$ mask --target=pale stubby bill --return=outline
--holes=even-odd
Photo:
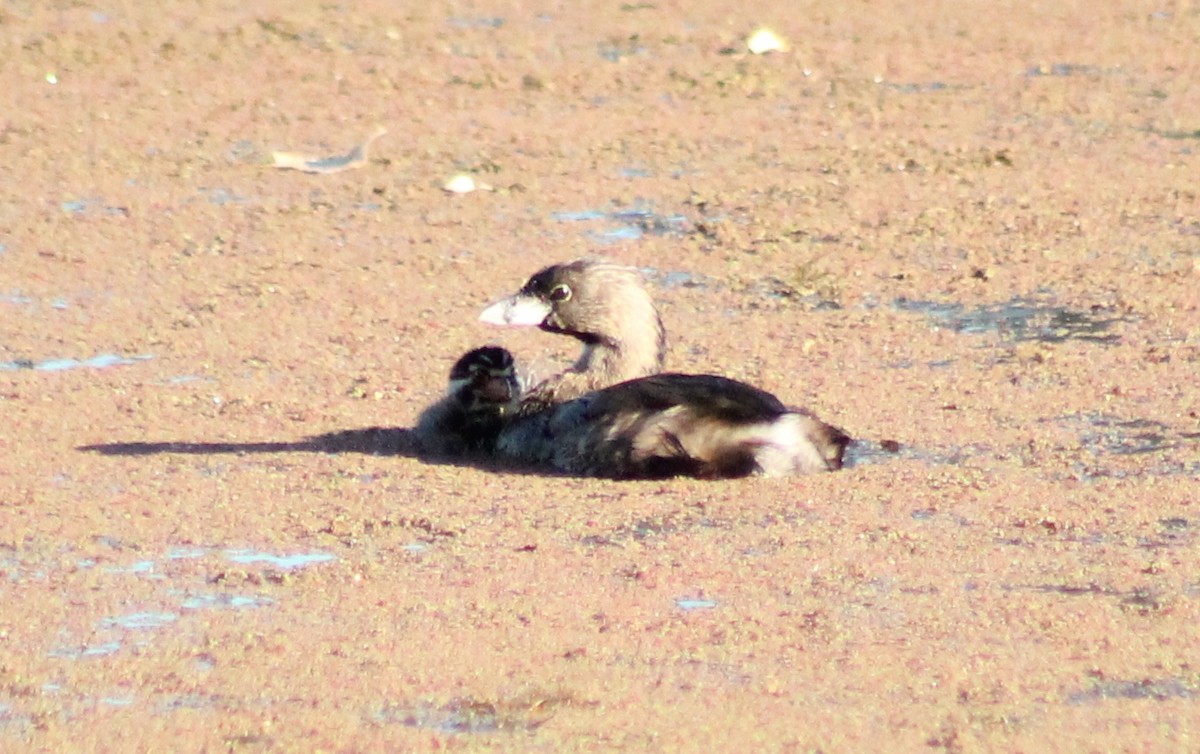
[[[545,302],[530,296],[518,295],[497,302],[487,307],[480,315],[480,321],[489,324],[500,326],[540,326],[551,312],[550,306]]]

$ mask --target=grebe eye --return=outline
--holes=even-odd
[[[570,299],[572,293],[570,287],[565,284],[560,284],[551,289],[548,298],[554,302],[561,302]]]

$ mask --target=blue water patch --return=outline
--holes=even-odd
[[[713,609],[719,604],[714,600],[699,598],[678,598],[676,601],[676,606],[681,609],[687,611]]]
[[[117,566],[104,569],[106,573],[148,573],[153,572],[155,564],[153,560],[144,560],[133,563],[128,566]]]
[[[50,657],[70,659],[77,659],[108,656],[117,652],[121,645],[118,640],[90,646],[70,647],[62,647],[52,650],[48,653]]]
[[[602,241],[612,241],[637,240],[643,237],[644,233],[642,229],[638,226],[628,225],[609,231],[591,234],[596,239]]]
[[[1193,699],[1200,695],[1200,690],[1194,680],[1186,677],[1167,677],[1158,679],[1141,678],[1134,680],[1103,679],[1093,682],[1089,688],[1076,690],[1067,695],[1065,700],[1068,705],[1080,705],[1101,702],[1109,700],[1147,700],[1164,701],[1172,699]]]
[[[64,213],[78,216],[95,212],[101,214],[112,216],[128,216],[129,212],[127,208],[107,205],[99,197],[90,197],[82,199],[61,201],[60,207]]]
[[[205,653],[196,656],[194,665],[196,670],[204,672],[210,671],[216,668],[217,664],[215,657],[209,654]]]
[[[102,624],[112,627],[118,627],[130,630],[145,630],[161,628],[176,621],[179,617],[176,613],[164,612],[140,612],[118,617],[105,619]]]
[[[922,314],[939,325],[957,332],[972,334],[997,333],[1007,339],[1017,341],[1061,342],[1069,340],[1081,340],[1106,345],[1112,345],[1121,342],[1121,335],[1109,331],[1119,324],[1130,321],[1130,317],[1110,307],[1095,305],[1085,310],[1076,310],[1044,301],[1021,297],[1014,298],[1006,302],[969,308],[960,303],[917,300],[902,297],[894,300],[891,305],[897,310]]]
[[[931,82],[906,83],[884,82],[879,82],[886,87],[902,93],[923,93],[940,92],[950,89],[949,85],[943,82],[937,81]]]
[[[648,207],[636,206],[631,208],[610,210],[590,210],[557,212],[551,213],[551,218],[560,222],[589,222],[605,220],[617,224],[614,229],[599,231],[589,231],[586,235],[593,240],[602,243],[612,243],[638,240],[648,235],[655,236],[680,235],[688,232],[690,228],[688,219],[681,215],[666,215],[658,213]]]
[[[164,384],[177,385],[200,381],[211,382],[216,381],[209,377],[205,377],[197,375],[182,375],[170,378],[164,381]]]
[[[80,360],[70,358],[64,359],[53,359],[35,364],[30,368],[46,371],[60,371],[81,366]],[[112,355],[105,355],[97,358],[105,358]],[[105,365],[110,365],[106,360]]]
[[[0,561],[0,578],[6,578],[11,582],[17,582],[31,579],[41,581],[47,579],[47,571],[40,569],[31,569],[20,561],[10,558],[6,558]]]
[[[64,371],[69,369],[80,368],[102,369],[119,365],[128,365],[151,359],[155,356],[149,354],[124,357],[113,354],[100,354],[89,359],[81,360],[71,358],[51,359],[39,362],[35,362],[31,360],[18,360],[6,362],[0,362],[0,371],[9,370]]]
[[[682,271],[664,271],[654,267],[642,267],[641,271],[645,277],[654,281],[664,290],[668,290],[676,288],[697,288],[701,289],[715,287],[717,281],[705,275]]]
[[[551,213],[551,218],[561,222],[574,222],[598,220],[607,217],[606,213],[596,210],[586,210],[574,212],[557,212]]]
[[[501,29],[506,21],[503,17],[493,16],[479,16],[475,17],[459,16],[449,16],[446,20],[449,25],[461,28],[484,29]]]
[[[250,595],[202,594],[196,594],[185,598],[181,603],[182,609],[194,610],[214,608],[229,608],[234,609],[258,607],[273,604],[273,601],[267,598]]]
[[[1066,63],[1057,63],[1048,65],[1043,64],[1026,69],[1026,75],[1030,77],[1060,77],[1083,76],[1100,76],[1114,71],[1094,65]]]
[[[635,222],[648,231],[663,235],[673,232],[684,230],[688,219],[681,215],[664,215],[643,207],[635,207],[628,209],[620,210],[610,213],[611,217],[616,220],[628,222]]]
[[[509,728],[521,725],[521,721],[502,715],[493,704],[473,702],[469,700],[455,700],[443,706],[435,706],[431,704],[405,705],[392,705],[376,711],[372,716],[375,722],[382,724],[397,723],[408,727],[439,731],[443,733],[458,734],[491,733],[501,730],[507,724]]]
[[[202,188],[198,189],[198,193],[205,195],[209,203],[219,206],[224,206],[230,204],[243,204],[248,201],[248,197],[240,195],[226,188],[217,187],[215,188]]]
[[[597,51],[600,57],[607,61],[615,63],[619,62],[624,58],[646,53],[648,48],[640,43],[638,35],[634,34],[626,40],[602,42],[597,45]]]
[[[204,548],[189,547],[173,547],[167,553],[167,558],[172,560],[187,559],[194,559],[202,557],[208,552]]]
[[[287,555],[278,555],[257,551],[243,549],[225,550],[225,555],[229,560],[240,564],[263,563],[285,570],[297,569],[320,563],[336,560],[336,556],[329,553],[318,552]]]

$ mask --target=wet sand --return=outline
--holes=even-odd
[[[0,8],[0,77],[11,104],[0,116],[5,172],[0,235],[0,751],[427,751],[1189,751],[1200,732],[1200,500],[1200,200],[1199,14],[1187,3],[756,4],[425,4],[288,5],[235,3]],[[543,265],[591,253],[647,269],[671,336],[670,369],[716,372],[756,383],[861,437],[851,469],[790,480],[612,482],[547,476],[485,464],[434,464],[415,457],[405,430],[440,392],[453,359],[471,346],[498,341],[544,371],[569,363],[575,347],[545,333],[492,330],[475,322],[480,309]],[[272,168],[274,151],[339,156],[385,127],[361,167],[322,175]],[[762,23],[789,40],[787,52],[748,55],[744,40]],[[491,189],[456,195],[441,186],[460,173]]]

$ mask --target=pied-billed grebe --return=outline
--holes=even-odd
[[[784,476],[840,469],[848,435],[804,411],[786,408],[775,396],[744,383],[714,375],[692,375],[668,373],[626,381],[532,413],[492,412],[486,407],[502,397],[485,393],[486,383],[467,382],[463,390],[476,395],[458,397],[454,403],[500,417],[498,422],[474,423],[474,428],[497,431],[497,436],[476,443],[478,448],[494,446],[499,455],[568,474],[624,479],[651,479],[680,476],[714,479],[753,475]]]
[[[518,415],[506,421],[495,444],[498,454],[573,474],[622,478],[645,478],[669,476],[728,477],[758,473],[774,476],[839,469],[849,437],[803,410],[788,409],[776,397],[747,384],[715,375],[658,374],[664,361],[665,337],[661,319],[640,273],[629,267],[589,259],[548,267],[533,275],[517,294],[487,307],[480,320],[493,324],[539,326],[543,330],[571,335],[584,342],[584,352],[572,370],[534,386],[522,399]]]
[[[521,386],[510,351],[496,346],[486,346],[467,352],[452,367],[449,377],[449,388],[445,396],[422,412],[414,431],[422,453],[441,456],[461,455],[475,451],[491,452],[505,421],[516,413],[520,403]]]
[[[660,372],[664,364],[666,339],[662,321],[641,273],[634,268],[600,260],[583,259],[548,267],[533,275],[517,293],[486,308],[479,317],[482,322],[504,326],[536,326],[547,332],[569,335],[581,341],[583,349],[579,359],[569,370],[532,386],[524,398],[522,413],[571,399],[615,383]]]

